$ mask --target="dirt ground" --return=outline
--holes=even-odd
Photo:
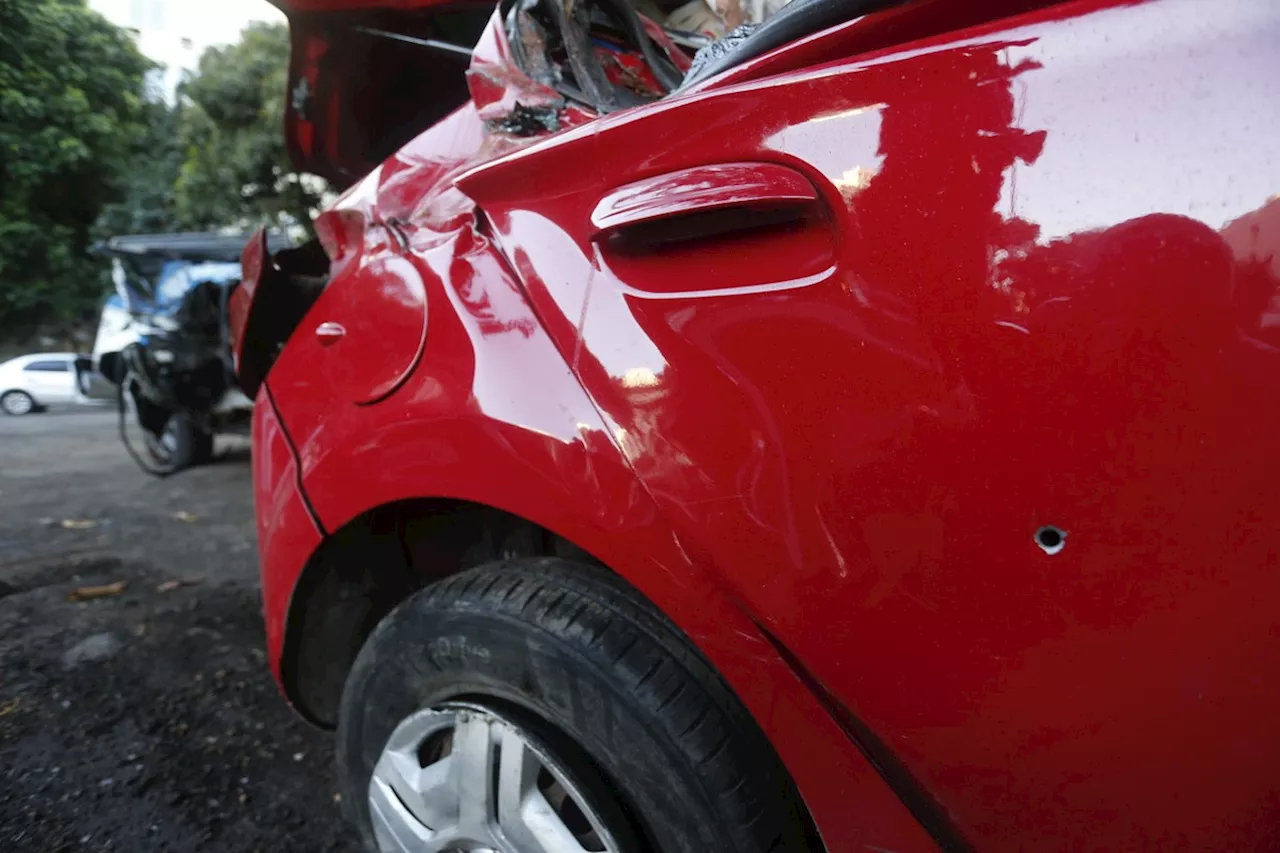
[[[356,849],[340,818],[333,773],[331,737],[294,717],[269,676],[264,658],[247,444],[233,439],[219,446],[225,455],[218,463],[164,480],[150,479],[136,468],[116,439],[114,415],[102,409],[0,419],[0,851],[343,851]],[[74,602],[78,588],[124,584],[120,593]]]

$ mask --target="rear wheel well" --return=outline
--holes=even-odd
[[[518,516],[480,504],[454,500],[424,499],[399,502],[376,508],[356,518],[331,535],[314,554],[299,577],[290,602],[280,669],[284,687],[294,705],[311,721],[327,728],[335,725],[344,682],[360,648],[376,625],[399,603],[426,585],[487,562],[520,557],[552,556],[601,565],[598,560],[561,536]]]

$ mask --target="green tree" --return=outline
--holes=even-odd
[[[87,255],[93,225],[107,204],[123,195],[126,172],[137,140],[144,133],[147,120],[146,73],[154,66],[138,52],[130,35],[87,9],[84,0],[0,0],[0,335],[22,333],[49,322],[65,331],[91,314],[105,288],[103,265]]]
[[[198,228],[302,225],[309,228],[312,211],[320,204],[324,184],[313,178],[305,179],[290,166],[283,134],[285,98],[290,47],[287,26],[276,24],[254,23],[247,27],[236,44],[204,51],[196,73],[178,87],[182,102],[181,139],[184,155],[177,187],[178,214],[188,226]]]
[[[182,111],[180,106],[171,106],[157,97],[143,104],[143,118],[141,132],[134,138],[131,152],[121,177],[121,194],[117,200],[106,205],[95,226],[95,233],[102,239],[115,235],[147,233],[163,233],[181,230],[187,225],[178,213],[175,191],[183,160],[183,150],[179,142]]]

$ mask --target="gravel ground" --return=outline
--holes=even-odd
[[[294,717],[269,676],[264,659],[247,445],[228,440],[218,463],[161,481],[140,473],[115,438],[113,415],[99,409],[0,419],[0,851],[340,851],[356,849],[340,818],[332,767],[332,738]],[[79,588],[124,584],[119,593],[75,602]]]

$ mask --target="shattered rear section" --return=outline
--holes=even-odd
[[[600,113],[653,102],[679,87],[691,58],[652,18],[639,12],[629,0],[517,0],[505,13],[505,34],[512,47],[513,57],[525,74],[569,98]],[[655,5],[654,15],[663,14]]]
[[[489,133],[507,137],[504,144],[485,145],[486,152],[497,153],[497,149],[508,149],[523,139],[543,135],[592,120],[597,115],[581,105],[571,103],[551,85],[549,66],[544,63],[540,80],[524,71],[517,57],[525,48],[508,41],[502,26],[501,12],[495,12],[490,24],[475,47],[470,67],[466,73],[467,82],[476,111]],[[541,47],[536,38],[527,47]],[[528,55],[541,58],[544,54],[537,52]]]

